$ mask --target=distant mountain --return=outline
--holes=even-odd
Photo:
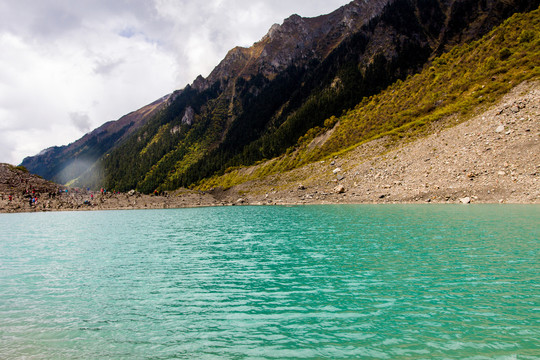
[[[154,109],[151,115],[143,116],[138,129],[127,128],[104,137],[94,132],[66,148],[56,148],[22,162],[28,169],[50,179],[79,186],[103,186],[119,190],[137,189],[146,192],[192,186],[203,180],[236,168],[293,152],[303,138],[333,127],[339,116],[365,99],[377,94],[398,80],[403,80],[424,68],[430,61],[453,47],[480,38],[515,12],[532,11],[540,5],[537,0],[356,0],[330,14],[312,18],[303,18],[294,14],[281,25],[274,25],[265,37],[251,47],[232,49],[207,78],[199,77],[189,86],[174,93]],[[91,154],[89,162],[84,162],[86,154]]]
[[[57,183],[65,184],[79,177],[87,171],[106,153],[126,139],[158,112],[166,103],[168,96],[166,96],[138,110],[124,116],[116,121],[109,121],[71,144],[64,146],[56,146],[43,150],[37,155],[25,158],[21,164],[32,172]]]

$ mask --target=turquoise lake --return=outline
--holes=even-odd
[[[540,359],[540,205],[327,205],[296,207],[234,207],[164,210],[0,214],[0,359],[464,359]]]

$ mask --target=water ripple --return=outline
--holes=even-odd
[[[536,206],[316,206],[308,207],[245,207],[169,210],[0,215],[0,302],[0,359],[286,359],[353,358],[393,359],[460,358],[483,359],[534,359],[540,347],[540,285],[538,247],[540,235],[540,208]]]

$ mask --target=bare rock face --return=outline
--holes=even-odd
[[[185,111],[184,116],[182,117],[181,124],[192,125],[193,123],[195,113],[193,108],[189,106],[188,106]]]
[[[208,82],[200,75],[193,81],[192,88],[196,89],[194,90],[202,91],[206,90],[209,86]]]

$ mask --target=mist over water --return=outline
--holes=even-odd
[[[0,214],[0,359],[298,359],[335,358],[419,359],[423,358],[536,359],[540,345],[540,263],[539,258],[540,206],[365,205],[293,207],[236,207],[166,210],[15,214]]]

